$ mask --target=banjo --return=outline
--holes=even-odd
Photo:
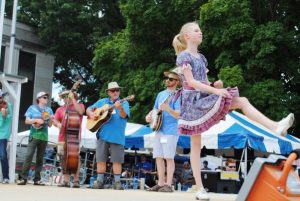
[[[150,125],[150,128],[154,131],[158,131],[160,128],[162,124],[162,110],[156,109],[154,108],[151,112],[151,119],[152,119],[149,125]]]
[[[162,124],[163,116],[163,111],[159,109],[153,108],[154,109],[150,112],[151,118],[152,119],[150,123],[149,124],[150,128],[154,131],[156,131],[160,130]],[[169,102],[170,98],[172,97],[173,93],[171,94],[164,100],[162,104]]]

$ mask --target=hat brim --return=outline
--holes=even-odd
[[[40,97],[47,96],[49,99],[49,94],[47,93],[44,94],[36,98],[37,99],[42,98]]]
[[[171,74],[176,75],[180,81],[180,76],[175,72],[174,72],[167,71],[163,73],[165,77],[166,76],[169,76]]]
[[[106,91],[113,89],[120,89],[124,87],[114,87],[112,88],[106,89]]]
[[[164,74],[163,72],[164,76],[168,76],[172,73],[170,72],[164,72]],[[174,72],[174,74],[175,74],[175,73]]]
[[[180,75],[176,72],[174,71],[166,71],[165,70],[164,75],[166,75],[166,76],[170,74],[174,74],[178,76]]]
[[[68,95],[70,93],[69,89],[68,91],[64,91],[59,94],[59,97],[62,98],[66,95]]]

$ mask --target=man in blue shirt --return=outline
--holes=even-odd
[[[148,186],[153,187],[151,186],[155,185],[155,182],[153,178],[153,174],[156,173],[152,171],[152,163],[148,162],[146,156],[147,155],[142,154],[140,157],[140,162],[135,165],[135,170],[137,173],[138,178],[145,178],[145,184]]]
[[[149,189],[149,191],[169,192],[173,192],[172,188],[172,184],[173,176],[175,169],[175,164],[174,159],[176,152],[176,148],[178,140],[177,126],[177,122],[180,114],[180,101],[179,97],[174,103],[173,96],[176,91],[177,86],[180,82],[180,78],[175,69],[164,73],[165,77],[165,84],[167,88],[166,90],[162,91],[157,95],[154,107],[154,109],[162,111],[162,123],[160,129],[156,132],[154,140],[153,153],[153,158],[156,158],[158,177],[158,184]],[[152,116],[151,111],[146,117],[146,122],[150,123],[152,120]],[[167,166],[166,170],[167,174],[166,184],[165,181],[165,161],[166,159]]]
[[[41,177],[40,175],[43,165],[43,159],[48,142],[48,127],[52,126],[53,112],[51,108],[47,106],[49,95],[48,93],[42,91],[37,94],[36,99],[36,104],[30,106],[27,110],[25,114],[26,119],[25,120],[25,124],[30,125],[29,142],[27,146],[27,151],[21,174],[22,179],[18,183],[18,185],[26,185],[27,181],[28,174],[30,169],[33,156],[36,150],[36,164],[34,180],[34,185],[46,185],[40,181]]]
[[[104,187],[104,175],[106,171],[106,163],[110,153],[110,160],[113,164],[114,180],[114,189],[119,190],[123,190],[120,180],[121,173],[122,169],[122,165],[124,161],[125,129],[127,121],[130,115],[129,103],[126,101],[121,102],[119,97],[120,95],[120,88],[117,82],[110,82],[106,90],[109,97],[105,98],[99,100],[87,109],[88,118],[97,120],[96,119],[100,117],[95,116],[94,109],[100,108],[105,105],[113,106],[110,112],[111,113],[111,117],[97,132],[96,160],[97,164],[97,171],[98,175],[96,185],[95,183],[94,188],[103,189]]]

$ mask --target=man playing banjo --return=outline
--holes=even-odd
[[[173,99],[173,95],[175,94],[177,85],[180,83],[180,79],[175,69],[168,72],[164,72],[166,89],[162,91],[157,95],[153,110],[146,116],[146,122],[150,123],[150,126],[156,131],[154,140],[153,153],[153,158],[156,158],[158,177],[158,184],[147,190],[149,191],[168,192],[173,192],[171,185],[175,168],[175,164],[174,160],[178,138],[177,127],[177,120],[180,114],[180,101],[179,97],[174,103]],[[164,160],[166,160],[167,166],[166,165],[167,178],[165,184],[165,164]],[[162,118],[157,118],[156,114],[161,112]],[[160,125],[160,127],[156,127],[156,125]],[[162,122],[156,122],[154,121],[161,121]]]

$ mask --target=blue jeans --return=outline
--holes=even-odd
[[[2,173],[3,179],[9,179],[9,170],[7,154],[7,139],[0,139],[0,155],[1,163]]]
[[[189,187],[190,189],[192,186],[192,184],[183,184],[182,187],[182,191],[187,191]]]

